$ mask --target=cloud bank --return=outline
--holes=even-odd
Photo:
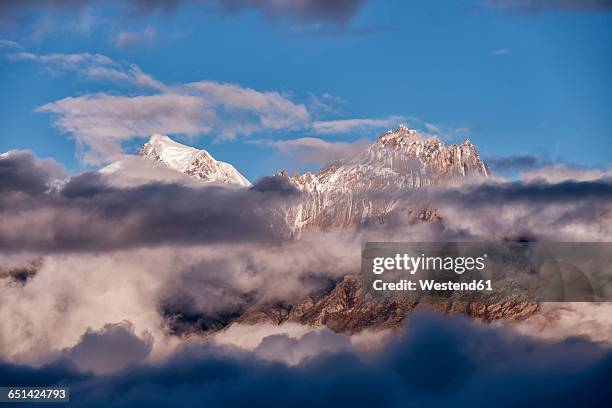
[[[49,160],[40,160],[26,152],[11,152],[0,159],[0,359],[40,365],[59,353],[77,370],[95,373],[121,369],[122,354],[108,362],[84,359],[85,353],[64,351],[83,342],[82,350],[95,349],[98,339],[115,338],[130,345],[139,365],[168,356],[183,341],[179,334],[216,331],[228,326],[247,309],[258,304],[295,304],[307,297],[322,293],[344,276],[359,272],[359,246],[362,241],[427,241],[533,239],[568,241],[607,241],[612,234],[612,181],[605,177],[588,180],[492,182],[406,191],[381,191],[362,199],[402,203],[403,207],[388,215],[384,223],[369,223],[335,231],[304,231],[299,240],[291,238],[286,223],[287,211],[301,197],[282,176],[265,178],[249,189],[157,182],[121,187],[109,181],[113,175],[86,173],[67,179],[60,166]],[[312,357],[313,346],[303,346],[276,336],[259,348],[259,358],[272,359],[272,349],[286,349],[287,360],[295,365]],[[610,323],[605,308],[586,312],[593,325],[576,326],[573,332],[600,339],[609,337]],[[439,222],[423,222],[407,216],[403,208],[436,208],[443,217]],[[572,311],[547,320],[552,326],[534,324],[532,333],[564,333],[555,326],[572,320]],[[328,339],[332,353],[346,346],[345,340]],[[131,325],[106,327],[128,319]]]
[[[263,209],[279,207],[283,202],[295,199],[298,193],[273,181],[257,185],[250,189],[236,189],[213,186],[193,188],[175,184],[150,184],[124,189],[108,186],[99,173],[86,173],[72,178],[58,191],[48,191],[52,182],[51,174],[43,172],[42,167],[30,153],[14,153],[0,160],[0,181],[5,179],[0,192],[0,205],[3,209],[0,242],[3,252],[26,250],[55,251],[123,248],[170,243],[177,244],[253,241],[273,243],[283,236],[282,218],[274,222],[275,214]],[[39,231],[49,231],[45,235]]]
[[[39,160],[28,152],[13,152],[0,158],[0,178],[3,182],[0,192],[0,204],[3,209],[0,242],[4,251],[43,251],[54,252],[122,249],[160,245],[190,245],[238,242],[273,243],[282,241],[287,233],[287,209],[301,198],[299,194],[284,177],[265,177],[249,189],[238,189],[219,186],[194,187],[190,185],[158,182],[122,188],[107,182],[103,173],[86,173],[73,177],[58,188],[56,178],[62,167],[48,160]],[[392,190],[372,193],[371,199],[392,201],[397,200],[409,208],[438,208],[445,216],[443,222],[449,229],[437,231],[440,239],[464,229],[465,238],[515,237],[520,227],[533,236],[548,237],[552,227],[561,228],[554,233],[567,232],[558,238],[571,239],[573,229],[578,236],[601,241],[610,230],[608,218],[612,196],[612,180],[602,172],[600,177],[585,179],[567,179],[553,183],[541,177],[525,182],[490,182],[452,187],[413,190],[409,192]],[[497,215],[500,208],[504,209],[505,218]],[[402,225],[407,220],[395,219],[395,223]],[[394,229],[392,224],[384,228]]]
[[[128,370],[101,377],[78,373],[60,362],[32,368],[4,363],[0,365],[0,377],[10,379],[6,385],[41,385],[68,384],[71,388],[71,405],[93,407],[112,406],[190,406],[196,402],[211,407],[230,407],[248,404],[279,406],[394,406],[404,405],[447,406],[474,406],[486,401],[504,407],[535,404],[542,406],[576,405],[605,406],[612,398],[608,384],[612,361],[609,348],[577,339],[554,342],[540,342],[519,336],[509,330],[486,327],[458,318],[451,319],[429,314],[417,314],[408,320],[406,330],[380,350],[372,352],[355,352],[334,333],[305,336],[296,342],[282,336],[271,336],[262,343],[275,342],[275,349],[298,351],[329,346],[326,352],[305,360],[294,366],[268,361],[250,353],[207,345],[187,347],[160,363],[137,365]]]
[[[101,330],[105,324],[130,319],[137,332],[148,331],[155,339],[152,355],[165,354],[175,340],[173,333],[222,329],[251,305],[261,302],[291,303],[322,291],[344,276],[359,271],[359,253],[354,250],[364,241],[405,241],[413,238],[425,241],[532,239],[567,241],[607,241],[612,234],[612,181],[605,177],[590,180],[493,182],[406,191],[383,191],[361,198],[403,204],[382,223],[369,223],[335,231],[305,231],[298,240],[292,239],[287,221],[288,209],[302,198],[283,177],[265,177],[248,190],[209,185],[204,187],[172,181],[120,186],[109,180],[114,174],[83,173],[61,182],[62,169],[50,160],[40,160],[26,152],[13,152],[0,157],[0,255],[2,262],[0,296],[0,354],[16,361],[38,359],[76,343],[86,329]],[[407,216],[403,209],[436,208],[443,217],[439,222],[423,222]],[[33,310],[47,310],[44,316]]]

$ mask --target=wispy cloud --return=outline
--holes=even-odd
[[[354,156],[364,150],[369,143],[365,140],[359,140],[352,142],[332,142],[318,138],[310,137],[304,137],[300,138],[287,140],[258,140],[253,142],[272,147],[284,155],[295,161],[312,164],[323,165],[336,160]]]
[[[490,50],[490,55],[499,56],[508,55],[512,53],[512,49],[508,48],[498,48],[500,49],[495,49],[491,51]]]
[[[118,96],[105,93],[66,98],[41,106],[37,111],[55,114],[57,127],[74,135],[89,151],[85,158],[89,162],[105,161],[121,152],[121,142],[130,138],[146,136],[154,133],[195,135],[212,134],[221,139],[232,139],[240,135],[248,135],[257,131],[299,128],[309,121],[309,114],[304,106],[293,102],[276,92],[263,92],[233,84],[227,84],[210,81],[203,81],[170,87],[156,94],[136,96]]]
[[[317,95],[313,93],[309,93],[310,100],[308,105],[311,111],[320,114],[337,114],[341,111],[340,107],[345,103],[344,99],[338,96],[328,93],[324,93],[320,95]]]
[[[56,124],[60,129],[73,135],[82,147],[86,161],[92,163],[103,162],[120,153],[122,141],[135,137],[147,136],[154,133],[197,135],[211,134],[220,139],[229,139],[263,130],[285,130],[302,129],[308,126],[311,121],[310,113],[304,104],[294,102],[286,95],[273,91],[260,91],[236,84],[205,81],[168,85],[143,72],[137,65],[116,61],[104,55],[87,53],[69,54],[58,53],[42,55],[29,52],[8,53],[8,58],[14,61],[24,60],[38,63],[48,70],[74,73],[83,80],[107,82],[135,88],[141,94],[129,96],[106,92],[64,98],[41,106],[36,111],[54,114]]]
[[[146,88],[163,89],[164,85],[144,72],[135,64],[122,63],[115,61],[104,55],[87,53],[65,54],[60,53],[46,54],[37,54],[29,52],[20,52],[8,54],[8,58],[14,61],[24,60],[36,62],[40,64],[46,69],[53,71],[75,72],[79,76],[87,80],[102,81],[108,81],[124,85],[128,85]]]
[[[390,128],[396,126],[403,121],[403,117],[399,116],[392,116],[387,118],[378,118],[374,119],[370,118],[345,119],[322,121],[316,121],[312,123],[312,129],[315,134],[344,134],[375,129]]]
[[[462,126],[451,126],[439,123],[428,122],[412,116],[407,118],[406,119],[406,123],[412,128],[417,129],[424,137],[432,137],[434,136],[444,140],[456,140],[456,139],[468,137],[471,131],[468,127]]]
[[[293,35],[305,35],[328,36],[332,37],[337,36],[360,36],[382,34],[396,30],[396,26],[384,25],[360,26],[354,26],[348,27],[344,25],[325,25],[318,23],[314,23],[312,24],[299,24],[293,25],[287,28],[286,33]]]
[[[150,45],[156,40],[157,36],[157,31],[151,27],[147,27],[141,31],[121,31],[117,36],[115,42],[115,46],[119,48],[125,48],[134,47],[139,45],[146,44]]]
[[[147,136],[154,133],[192,135],[213,135],[219,140],[227,140],[263,131],[304,131],[319,135],[346,134],[362,135],[368,132],[394,127],[404,119],[400,116],[313,121],[313,115],[320,113],[330,114],[343,102],[341,98],[327,93],[317,96],[310,94],[309,106],[292,100],[288,95],[274,91],[260,91],[237,84],[208,81],[201,81],[168,85],[143,72],[138,65],[116,61],[105,55],[87,53],[65,54],[43,54],[21,51],[7,54],[12,61],[32,61],[40,64],[47,70],[74,73],[83,80],[107,82],[121,86],[128,86],[138,91],[138,95],[118,95],[112,91],[68,97],[40,106],[36,111],[54,114],[54,123],[59,129],[73,135],[81,147],[85,161],[91,163],[104,162],[121,153],[121,143],[131,138]],[[275,142],[269,145],[279,150],[312,160],[318,155],[328,161],[353,144],[333,143],[314,138],[303,138],[296,141]]]
[[[19,43],[9,40],[4,39],[0,39],[0,50],[13,49],[21,49],[22,47]]]
[[[403,116],[391,116],[384,118],[354,118],[331,120],[312,120],[319,114],[337,113],[337,106],[343,103],[342,98],[326,93],[319,95],[309,94],[310,100],[305,103],[296,102],[289,95],[275,91],[262,91],[240,85],[207,80],[169,85],[144,72],[135,64],[117,61],[105,55],[86,53],[64,54],[60,53],[39,54],[22,50],[6,54],[12,61],[31,61],[39,64],[47,71],[73,73],[82,80],[104,82],[124,87],[138,94],[124,95],[109,91],[64,98],[40,106],[37,111],[54,115],[54,124],[63,131],[72,134],[80,145],[83,160],[95,164],[107,161],[121,153],[123,141],[156,133],[169,134],[183,134],[192,136],[211,135],[218,140],[228,140],[264,131],[301,131],[316,135],[349,134],[355,136],[371,136],[371,132],[392,128],[405,120]],[[342,150],[359,144],[331,143],[312,137],[268,144],[278,150],[310,161],[320,156],[324,162],[337,158]],[[426,123],[426,128],[439,134],[444,132],[440,126]]]

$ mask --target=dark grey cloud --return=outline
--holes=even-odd
[[[526,181],[501,182],[490,180],[463,183],[453,186],[425,188],[413,190],[398,190],[392,188],[355,196],[353,201],[366,200],[376,208],[381,208],[387,203],[394,203],[394,209],[380,222],[376,219],[362,220],[360,226],[363,241],[373,231],[383,231],[393,237],[384,240],[400,240],[417,236],[423,241],[482,240],[486,241],[512,239],[521,236],[528,236],[537,239],[557,241],[608,241],[612,233],[612,178],[601,171],[601,177],[585,180],[569,179],[553,182],[539,176]],[[441,217],[437,222],[424,222],[418,215],[433,210]]]
[[[579,204],[585,202],[606,205],[612,201],[612,178],[608,177],[595,180],[584,181],[568,180],[557,183],[549,183],[542,180],[537,180],[527,183],[519,181],[502,183],[484,183],[476,186],[450,190],[440,194],[439,199],[453,203],[462,203],[467,206],[501,206],[515,203],[518,204],[523,203],[535,206],[572,203]]]
[[[54,177],[58,177],[62,175],[63,171],[62,166],[51,160],[37,160],[31,152],[23,151],[13,151],[5,154],[5,158],[0,156],[0,194],[12,191],[20,191],[29,194],[41,194],[48,190]]]
[[[295,186],[292,185],[287,177],[285,177],[278,175],[262,177],[253,187],[254,190],[262,192],[275,192],[279,193],[283,195],[295,195],[299,194]]]
[[[237,189],[218,186],[190,187],[184,185],[155,183],[123,188],[110,186],[98,173],[86,173],[72,178],[61,188],[48,186],[54,184],[52,174],[30,154],[0,159],[0,219],[0,249],[6,251],[95,251],[167,245],[175,246],[228,243],[279,243],[288,239],[287,209],[301,200],[301,196],[284,177],[264,177],[250,189]],[[607,226],[601,223],[609,212],[612,199],[612,180],[609,176],[591,180],[567,180],[551,183],[539,178],[529,182],[487,182],[474,185],[466,184],[459,187],[407,190],[374,191],[363,196],[355,196],[355,200],[369,200],[382,206],[391,201],[398,203],[395,213],[380,228],[397,232],[406,226],[401,209],[438,208],[447,226],[453,228],[453,223],[461,224],[468,220],[478,229],[487,219],[480,210],[507,209],[494,213],[499,233],[516,234],[514,217],[518,213],[524,214],[524,221],[538,213],[547,214],[522,233],[537,236],[560,224],[580,223],[586,232],[595,224],[601,225],[595,230],[604,233]],[[447,232],[456,237],[450,230],[440,230],[435,238],[444,239]],[[452,212],[465,215],[460,219],[453,219]],[[562,207],[563,212],[553,213],[549,209]],[[556,214],[555,221],[547,217]],[[506,220],[508,224],[502,227],[500,223]],[[467,229],[461,235],[473,233]]]
[[[259,10],[271,17],[290,17],[306,21],[324,21],[340,23],[346,23],[352,16],[356,14],[365,2],[365,0],[301,0],[289,1],[267,0],[221,0],[217,1],[228,11],[238,11],[244,9],[252,9]]]
[[[478,240],[490,241],[528,237],[539,240],[562,241],[608,241],[612,233],[612,225],[610,217],[612,213],[612,178],[602,178],[585,181],[567,180],[556,183],[550,183],[541,178],[528,182],[519,181],[498,183],[488,182],[471,186],[465,185],[459,188],[445,189],[430,192],[423,207],[436,208],[442,216],[442,221],[438,224],[439,234],[435,239]]]
[[[140,365],[118,373],[100,377],[86,376],[56,364],[47,365],[36,369],[0,363],[0,380],[7,385],[56,385],[68,385],[71,389],[71,407],[187,406],[200,405],[210,407],[258,406],[285,407],[391,406],[466,407],[495,405],[501,407],[532,406],[608,406],[612,401],[612,391],[608,385],[612,369],[612,353],[608,347],[577,338],[554,342],[543,342],[522,337],[508,330],[484,326],[459,318],[450,318],[428,313],[417,313],[408,320],[406,330],[379,350],[359,353],[335,346],[317,357],[306,359],[294,367],[260,360],[252,354],[207,346],[186,347],[162,363]],[[332,336],[332,343],[339,341]]]
[[[133,1],[105,0],[6,0],[0,3],[0,14],[6,18],[14,17],[27,12],[45,10],[72,13],[86,7],[105,4],[115,5],[128,17],[147,15],[153,13],[164,13],[171,12],[182,6],[201,6],[206,11],[232,14],[250,10],[259,12],[270,18],[288,18],[300,21],[311,22],[327,22],[343,24],[358,12],[366,0],[291,0],[287,1],[269,0],[139,0]]]
[[[280,187],[266,179],[249,189],[238,189],[215,186],[194,188],[173,184],[149,184],[131,188],[114,188],[107,185],[98,173],[86,173],[72,178],[60,189],[48,191],[51,175],[42,168],[39,162],[30,154],[0,159],[0,248],[5,251],[22,250],[35,250],[50,251],[114,249],[163,244],[184,245],[229,242],[275,242],[285,237],[284,220],[281,213],[274,210],[300,197],[287,187]]]
[[[530,12],[557,10],[566,11],[606,11],[612,9],[612,0],[487,0],[486,3],[503,8],[520,10]]]
[[[550,165],[550,162],[546,161],[539,157],[534,155],[518,155],[516,156],[490,157],[484,159],[484,160],[494,173],[515,172],[519,172],[525,170],[530,170],[547,165]]]
[[[554,180],[559,181],[572,179],[579,180],[600,178],[606,175],[606,169],[581,166],[576,164],[568,163],[563,164],[557,161],[551,160],[537,155],[529,154],[524,155],[500,156],[487,157],[484,160],[494,173],[492,174],[521,173],[523,177],[528,176],[529,179],[535,179],[539,173],[543,178],[549,181]]]
[[[76,345],[62,352],[62,358],[75,366],[78,371],[89,373],[104,374],[118,371],[132,365],[143,363],[147,358],[152,350],[153,342],[151,335],[145,332],[142,337],[136,335],[133,325],[127,321],[114,324],[107,324],[99,330],[88,329],[81,337]]]

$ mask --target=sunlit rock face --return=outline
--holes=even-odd
[[[253,325],[265,323],[282,324],[286,322],[294,322],[313,327],[327,327],[337,332],[348,334],[356,334],[366,329],[375,331],[399,328],[406,317],[415,310],[423,308],[445,313],[461,314],[485,322],[490,322],[498,320],[521,321],[537,312],[539,308],[538,303],[522,301],[487,304],[479,302],[438,301],[424,302],[400,301],[389,302],[365,301],[363,294],[363,282],[359,276],[346,276],[329,291],[317,296],[310,296],[292,305],[258,304],[245,311],[235,322]]]

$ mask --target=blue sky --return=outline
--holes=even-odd
[[[605,168],[612,162],[612,11],[605,1],[591,1],[592,7],[561,7],[562,2],[546,0],[546,7],[530,7],[531,1],[440,1],[422,2],[345,0],[335,9],[313,0],[301,2],[302,6],[269,7],[274,2],[236,2],[238,9],[226,9],[224,1],[185,2],[155,10],[92,0],[79,7],[42,0],[26,7],[9,0],[0,20],[0,104],[0,150],[29,149],[42,157],[54,157],[72,171],[95,167],[115,156],[118,147],[132,153],[156,127],[183,142],[208,149],[216,158],[232,163],[251,180],[284,169],[300,171],[317,168],[329,152],[348,151],[356,140],[374,140],[381,131],[403,122],[427,132],[439,134],[449,142],[460,142],[468,135],[484,157],[537,156],[544,161]],[[311,146],[308,155],[303,155],[303,145]],[[77,60],[66,59],[73,54],[82,56]],[[277,143],[299,139],[304,143]]]

